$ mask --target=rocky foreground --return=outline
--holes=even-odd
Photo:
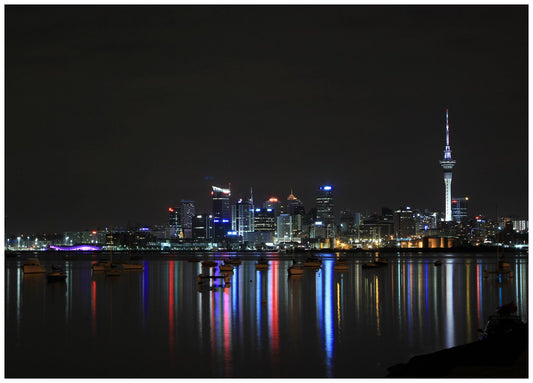
[[[417,378],[528,378],[528,333],[527,324],[522,327],[508,334],[490,338],[424,355],[413,357],[408,363],[396,365],[388,368],[389,373],[387,377],[406,378],[410,377]]]

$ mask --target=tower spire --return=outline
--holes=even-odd
[[[451,153],[451,149],[449,141],[449,126],[448,113],[448,109],[446,109],[446,144],[444,152],[444,159],[447,160],[451,160],[452,158]]]
[[[451,150],[449,142],[449,130],[448,109],[446,109],[446,144],[444,152],[444,158],[440,162],[444,172],[445,194],[445,221],[452,221],[451,204],[451,193],[452,171],[456,161],[452,159]]]

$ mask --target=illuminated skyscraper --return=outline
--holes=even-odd
[[[231,228],[231,220],[230,203],[229,199],[231,194],[230,189],[226,189],[214,186],[212,186],[212,193],[211,191],[213,205],[212,212],[214,228],[214,234],[215,240],[219,240],[223,239]]]
[[[195,214],[195,205],[194,201],[188,200],[181,200],[181,225],[183,232],[184,238],[192,238],[192,221]]]
[[[182,231],[181,214],[180,207],[170,207],[168,208],[169,214],[169,221],[168,225],[169,229],[169,237],[172,238],[180,237]]]
[[[325,229],[327,238],[335,237],[335,228],[334,205],[333,190],[332,186],[326,185],[320,187],[316,199],[317,219],[316,217],[317,222],[322,222],[322,225]]]
[[[249,233],[254,232],[254,208],[252,200],[253,199],[247,200],[240,199],[238,203],[231,206],[232,216],[232,231],[236,231],[239,236],[245,237],[245,233]]]
[[[292,221],[293,239],[301,236],[303,230],[303,226],[305,214],[305,210],[302,201],[295,196],[291,189],[291,193],[287,199],[287,207],[286,209],[288,214],[292,217]]]
[[[281,214],[285,213],[285,207],[281,200],[280,200],[276,197],[273,196],[266,201],[264,202],[263,207],[265,209],[273,209],[274,213],[276,217],[280,215]]]
[[[467,197],[462,198],[456,197],[454,198],[453,198],[451,203],[452,215],[454,221],[459,222],[464,222],[468,217],[468,202],[469,198]]]
[[[448,109],[446,109],[446,144],[444,152],[444,158],[440,162],[444,172],[445,194],[445,221],[452,221],[451,194],[452,170],[456,162],[452,157],[449,139]]]

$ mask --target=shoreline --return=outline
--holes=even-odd
[[[389,372],[386,378],[528,378],[528,327],[526,323],[522,328],[503,335],[496,336],[491,339],[485,339],[423,355],[414,356],[406,363],[397,364],[387,368]]]

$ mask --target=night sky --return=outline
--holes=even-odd
[[[335,188],[337,208],[369,213],[402,206],[444,211],[444,185],[440,164],[445,144],[445,109],[449,107],[452,156],[458,161],[453,172],[452,195],[469,197],[471,214],[508,215],[525,218],[528,212],[528,67],[527,6],[33,6],[7,5],[5,9],[5,209],[7,233],[51,232],[133,224],[162,224],[167,222],[167,208],[181,199],[195,199],[198,212],[210,211],[210,185],[231,185],[232,197],[248,196],[251,186],[257,205],[273,195],[286,199],[291,190],[311,209],[318,186],[329,183]]]

